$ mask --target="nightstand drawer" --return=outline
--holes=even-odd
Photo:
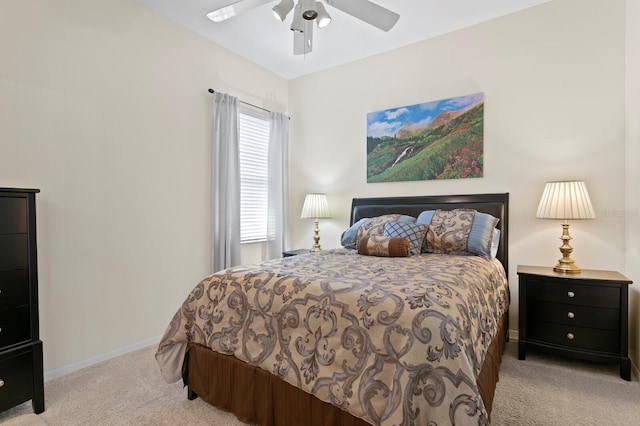
[[[27,268],[21,270],[17,270],[5,272],[0,272],[0,309],[10,307],[15,307],[29,304],[29,277]]]
[[[620,334],[616,331],[604,330],[587,328],[537,321],[533,321],[528,325],[529,329],[528,336],[531,341],[537,341],[569,347],[604,352],[615,353],[619,353],[620,349]]]
[[[0,216],[2,219],[0,222],[0,234],[21,233],[27,233],[27,202],[26,198],[18,197],[0,197]]]
[[[30,349],[28,352],[21,350],[15,356],[11,356],[0,361],[0,383],[3,383],[0,387],[0,408],[2,409],[14,406],[30,399],[33,392],[33,353]]]
[[[29,306],[23,306],[25,307],[4,309],[0,310],[0,348],[30,340],[30,329]]]
[[[567,325],[617,331],[620,325],[620,313],[618,309],[598,308],[583,306],[554,303],[543,301],[532,301],[531,308],[531,319],[534,321],[541,321]]]
[[[28,258],[28,241],[27,234],[8,234],[4,235],[0,235],[0,271],[8,271],[18,269],[25,269],[29,267]]]
[[[614,287],[575,284],[570,282],[559,284],[553,282],[544,282],[539,280],[531,279],[527,283],[527,298],[530,300],[542,300],[559,303],[617,309],[620,305],[620,288]]]

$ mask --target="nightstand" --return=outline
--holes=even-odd
[[[518,359],[525,360],[527,347],[535,347],[553,352],[560,355],[573,357],[591,361],[620,363],[620,377],[630,381],[630,360],[628,356],[628,286],[633,282],[616,271],[583,270],[578,274],[555,273],[551,267],[520,266],[516,269],[519,277],[519,330]]]
[[[285,251],[281,254],[283,254],[283,257],[289,257],[298,255],[303,254],[309,253],[311,251],[308,249],[299,249],[295,250],[291,250]]]

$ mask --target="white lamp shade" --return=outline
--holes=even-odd
[[[312,219],[325,218],[329,218],[331,217],[326,196],[325,194],[319,193],[312,193],[306,195],[301,215],[301,219],[314,218]]]
[[[538,208],[536,215],[537,218],[554,219],[594,219],[596,216],[584,181],[560,181],[546,183]]]

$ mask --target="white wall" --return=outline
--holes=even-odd
[[[340,233],[347,227],[351,197],[503,192],[510,192],[510,283],[512,295],[511,325],[517,327],[517,264],[554,265],[560,256],[559,248],[560,222],[535,219],[535,213],[545,181],[581,178],[586,181],[598,216],[597,220],[573,222],[571,229],[574,258],[579,266],[586,269],[625,270],[625,222],[623,217],[606,215],[604,210],[625,209],[625,101],[624,0],[556,0],[539,6],[450,34],[291,81],[289,104],[292,117],[291,175],[296,177],[291,186],[292,247],[307,247],[312,238],[312,224],[298,219],[305,191],[327,192],[334,219],[320,222],[323,247],[338,247]],[[366,113],[467,94],[485,92],[484,178],[475,179],[366,184]]]
[[[0,187],[37,187],[43,191],[37,196],[40,288],[40,321],[46,371],[56,370],[160,335],[183,299],[200,279],[211,272],[210,175],[211,95],[206,91],[210,87],[270,109],[287,112],[288,82],[151,12],[130,0],[88,1],[76,0],[0,0]]]
[[[626,0],[626,146],[626,207],[625,211],[626,229],[626,272],[629,278],[635,281],[630,290],[630,303],[631,357],[638,367],[640,364],[640,260],[640,188],[638,184],[640,177],[640,26],[636,23],[640,22],[640,3],[636,0]]]
[[[604,210],[638,209],[639,85],[638,30],[627,28],[627,97],[625,102],[624,0],[559,0],[468,29],[288,82],[126,0],[91,2],[77,0],[0,1],[0,186],[35,187],[42,189],[38,197],[41,332],[45,345],[45,371],[57,369],[160,335],[180,301],[210,269],[210,95],[205,91],[209,86],[273,110],[289,112],[291,119],[291,249],[311,246],[313,222],[298,219],[306,191],[327,191],[334,218],[321,221],[322,247],[336,247],[347,224],[351,197],[492,192],[511,192],[511,284],[513,301],[517,301],[516,264],[553,265],[558,257],[560,224],[533,218],[544,181],[577,177],[587,181],[599,218],[572,224],[574,257],[582,268],[618,269],[639,283],[637,216],[624,217],[603,215]],[[485,175],[483,179],[366,184],[366,113],[378,110],[477,92],[485,92]],[[632,330],[634,361],[638,366],[638,291],[632,290]],[[628,23],[640,16],[636,0],[626,0]],[[242,261],[261,258],[261,247],[246,247]],[[517,327],[517,305],[512,305],[512,325]],[[625,148],[627,190],[625,195]]]

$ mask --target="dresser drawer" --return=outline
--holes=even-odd
[[[0,235],[0,271],[8,271],[18,269],[24,269],[28,268],[28,234],[7,234],[5,235]]]
[[[29,306],[24,306],[24,307],[4,309],[0,310],[0,348],[30,340],[30,329]]]
[[[19,233],[27,233],[27,202],[26,198],[10,197],[0,197],[0,216],[3,220],[0,220],[0,234]]]
[[[27,351],[17,351],[15,356],[11,355],[0,360],[0,380],[2,384],[0,387],[0,410],[17,405],[32,398],[33,390],[33,354],[31,350]]]
[[[29,304],[29,274],[27,269],[20,270],[16,270],[3,272],[0,272],[0,309],[11,307],[15,307]]]
[[[618,309],[602,308],[597,308],[585,306],[564,304],[542,301],[533,301],[531,304],[531,320],[562,324],[581,327],[610,330],[617,331],[620,326],[620,313]]]
[[[539,321],[532,321],[528,326],[528,341],[537,341],[574,348],[613,353],[620,353],[620,337],[619,332],[615,331],[586,328],[560,324],[556,324]]]
[[[618,309],[620,305],[620,289],[617,287],[613,287],[567,283],[558,284],[554,282],[546,282],[533,279],[527,280],[527,300],[542,300],[573,305],[577,305],[598,307]]]

